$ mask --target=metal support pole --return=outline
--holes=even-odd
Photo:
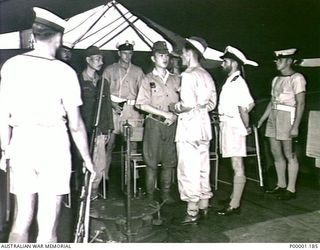
[[[263,180],[262,167],[261,163],[260,148],[258,135],[258,131],[256,126],[253,127],[254,132],[255,142],[256,152],[257,156],[258,168],[259,181],[260,187],[263,187],[264,185]]]
[[[126,121],[127,122],[123,125],[124,137],[125,137],[127,150],[126,151],[126,163],[125,161],[127,172],[127,176],[126,174],[127,180],[127,193],[126,206],[127,228],[126,233],[128,242],[130,243],[132,234],[131,229],[131,168],[130,163],[131,165],[131,158],[130,160],[131,155],[130,138],[132,135],[132,126]]]

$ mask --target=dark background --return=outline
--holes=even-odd
[[[246,76],[248,84],[257,104],[252,113],[254,123],[261,114],[269,98],[271,79],[277,74],[272,59],[274,50],[297,48],[299,58],[311,58],[320,57],[320,0],[117,0],[130,10],[148,18],[168,29],[184,37],[199,36],[205,38],[210,47],[223,51],[227,45],[232,45],[242,50],[248,58],[259,62],[259,67],[246,67]],[[72,16],[105,3],[105,0],[0,0],[0,33],[23,30],[31,28],[33,18],[32,7],[36,6],[45,8],[65,18]],[[300,172],[310,172],[314,163],[311,159],[305,156],[306,140],[308,121],[308,111],[314,109],[320,110],[320,67],[314,68],[296,68],[304,74],[308,82],[307,87],[306,107],[301,125],[300,135],[298,139],[298,154],[301,164]],[[150,68],[149,54],[144,53],[137,53],[134,58],[134,62],[146,70]],[[219,68],[209,69],[216,81],[218,92],[224,82],[224,75]],[[0,64],[13,55],[24,52],[21,50],[0,50]],[[73,63],[76,69],[80,70],[83,65],[82,51],[74,51]],[[114,52],[105,52],[105,63],[109,64],[116,59]],[[0,175],[1,180],[3,184],[3,175]]]
[[[272,59],[274,50],[293,48],[297,48],[299,58],[311,58],[320,57],[320,0],[117,0],[135,14],[144,16],[172,31],[184,37],[189,37],[195,35],[205,38],[210,47],[223,51],[227,45],[232,45],[242,50],[248,58],[259,62],[259,67],[246,66],[245,71],[248,85],[257,104],[252,114],[254,122],[261,114],[270,96],[271,80],[277,73]],[[37,6],[45,8],[63,17],[67,18],[87,10],[106,3],[106,0],[0,0],[0,33],[28,29],[32,26],[33,16],[32,7]],[[310,68],[300,67],[296,69],[304,74],[308,82],[307,87],[306,109],[302,124],[304,138],[306,137],[307,119],[308,109],[320,109],[320,67]],[[149,54],[138,52],[132,60],[146,71],[150,70],[151,65]],[[82,50],[74,50],[72,63],[76,70],[80,71],[84,65]],[[218,92],[226,78],[220,68],[209,69],[215,79]],[[19,50],[0,50],[0,64],[8,58],[23,51]],[[105,66],[117,59],[114,52],[107,51],[105,55]]]
[[[320,57],[320,0],[314,0],[179,0],[118,0],[122,4],[130,10],[146,17],[184,37],[195,35],[205,38],[210,46],[221,51],[229,44],[242,50],[249,58],[259,62],[260,68],[246,67],[247,80],[253,95],[257,100],[269,96],[271,78],[276,74],[272,60],[272,51],[294,47],[299,49],[299,57],[304,58]],[[106,4],[106,0],[0,0],[0,33],[29,29],[33,19],[32,7],[37,6],[46,8],[62,17],[67,18],[99,5]],[[320,68],[303,68],[298,70],[305,74],[308,81],[308,91],[318,91],[320,82]],[[210,70],[216,77],[218,88],[223,80],[221,70]],[[1,51],[1,62],[17,52],[13,51]],[[144,61],[138,58],[138,62]],[[144,64],[140,66],[147,68]]]

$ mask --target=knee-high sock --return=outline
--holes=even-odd
[[[240,206],[240,202],[243,191],[245,186],[246,178],[245,176],[234,176],[233,183],[233,188],[232,199],[230,203],[230,206],[234,208],[236,208]]]
[[[277,174],[277,186],[283,188],[285,188],[287,186],[286,183],[286,161],[284,160],[277,160],[279,161],[275,161],[275,167]]]
[[[288,167],[288,185],[287,190],[292,191],[290,192],[294,192],[296,191],[295,188],[297,177],[299,169],[299,164],[297,159],[295,155],[293,158],[289,160]]]

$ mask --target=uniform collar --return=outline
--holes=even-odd
[[[82,74],[84,81],[95,81],[95,82],[99,80],[100,78],[99,76],[95,71],[94,78],[91,78],[87,73],[85,69],[82,73]]]
[[[128,68],[123,67],[123,66],[120,61],[119,59],[118,64],[120,69],[121,68],[127,71],[131,68],[132,63],[130,62],[128,66]]]
[[[230,75],[227,79],[228,82],[231,82],[238,78],[241,74],[241,73],[239,70],[235,72]]]
[[[152,72],[153,74],[154,75],[160,77],[163,81],[165,85],[169,77],[170,73],[166,68],[166,73],[164,77],[162,77],[160,73],[155,69],[157,68],[154,68]]]

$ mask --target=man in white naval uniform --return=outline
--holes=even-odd
[[[208,112],[213,110],[216,105],[216,91],[213,79],[208,72],[201,67],[199,61],[202,57],[207,45],[203,38],[195,37],[190,37],[183,48],[182,55],[183,64],[189,66],[182,74],[180,100],[178,103],[170,105],[170,109],[178,114],[178,122],[176,136],[176,140],[178,159],[178,165],[177,170],[180,199],[187,202],[187,215],[182,219],[181,224],[185,224],[196,223],[200,217],[200,214],[206,214],[208,206],[209,200],[213,195],[211,191],[209,177],[210,172],[209,153],[209,143],[212,138],[212,131]]]
[[[249,120],[249,113],[254,106],[254,101],[250,94],[247,84],[241,74],[241,67],[246,64],[254,66],[258,66],[257,63],[246,59],[246,58],[242,52],[234,47],[228,46],[225,50],[224,56],[220,57],[224,60],[222,64],[223,69],[227,72],[228,76],[223,86],[220,94],[218,110],[220,115],[220,136],[222,157],[227,158],[231,158],[231,162],[234,173],[233,182],[233,191],[230,199],[230,203],[217,213],[220,215],[225,215],[238,214],[240,211],[240,202],[246,180],[243,158],[247,156],[246,147],[246,136],[250,133]]]
[[[0,138],[2,153],[0,168],[3,169],[6,159],[10,159],[10,192],[14,194],[15,204],[15,212],[8,243],[28,243],[30,228],[34,217],[36,217],[38,228],[37,243],[57,242],[57,229],[59,216],[63,195],[68,194],[70,190],[71,162],[70,143],[68,129],[89,171],[94,175],[93,164],[89,152],[85,127],[81,117],[79,108],[82,104],[80,87],[76,73],[71,67],[55,58],[56,51],[60,45],[65,23],[63,19],[44,9],[34,7],[35,17],[32,28],[35,39],[35,46],[34,50],[13,57],[6,61],[1,70],[0,101]]]

